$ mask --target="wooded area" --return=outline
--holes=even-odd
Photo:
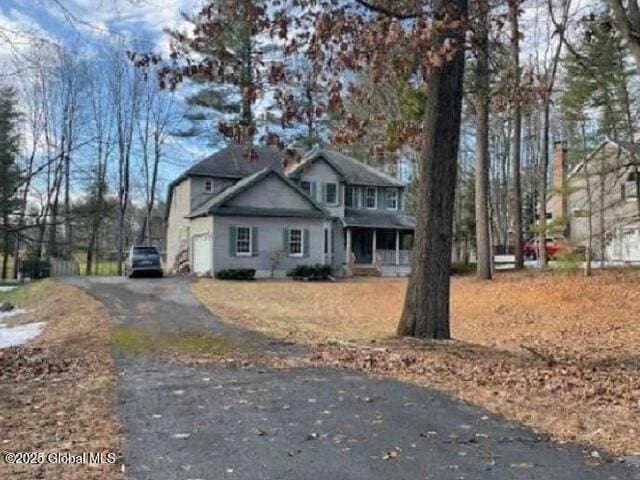
[[[542,269],[547,266],[546,238],[562,219],[547,224],[547,198],[554,193],[550,167],[554,146],[567,149],[567,173],[606,140],[635,144],[640,53],[640,10],[637,0],[580,1],[576,0],[434,0],[360,0],[328,2],[305,0],[217,0],[184,14],[183,27],[167,29],[163,39],[170,53],[160,54],[156,44],[112,34],[91,49],[73,48],[0,26],[0,42],[10,47],[0,97],[0,186],[2,279],[18,275],[16,258],[34,261],[55,258],[80,261],[85,274],[97,273],[102,265],[121,275],[124,253],[133,242],[164,246],[164,186],[197,159],[186,147],[176,161],[176,146],[200,141],[213,151],[228,142],[261,143],[284,149],[324,144],[347,152],[411,183],[408,205],[417,218],[412,271],[399,334],[438,338],[449,338],[449,274],[452,261],[476,261],[478,278],[491,280],[494,253],[514,253],[516,269],[523,267],[523,241],[539,236],[537,262]],[[604,169],[585,165],[583,170],[590,222],[595,208],[608,209],[603,200],[591,202],[592,192],[604,195]],[[602,259],[606,233],[603,221],[599,227],[590,225],[586,252],[588,274],[592,257]],[[636,197],[640,216],[639,176],[634,152],[628,161],[635,170]],[[600,236],[599,251],[591,249],[591,237]]]

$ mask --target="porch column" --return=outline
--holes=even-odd
[[[375,229],[373,229],[372,244],[372,265],[376,265],[376,258],[377,240],[377,233]]]
[[[400,265],[400,230],[397,230],[396,233],[396,241],[395,245],[396,249],[396,264],[397,266]]]
[[[350,270],[352,242],[352,232],[350,228],[346,228],[346,244],[345,261],[348,275],[350,274]]]

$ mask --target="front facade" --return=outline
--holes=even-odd
[[[171,184],[169,195],[167,261],[174,270],[178,270],[178,262],[188,259],[189,269],[199,275],[214,274],[222,269],[254,268],[258,277],[280,277],[299,265],[331,265],[336,275],[368,274],[375,275],[407,275],[410,270],[410,252],[415,220],[404,213],[404,185],[397,180],[353,159],[332,151],[314,150],[289,163],[283,162],[281,152],[257,147],[234,146],[221,151],[193,167]],[[257,153],[254,160],[245,159],[248,148]]]
[[[556,145],[553,168],[554,188],[548,204],[553,232],[565,237],[574,244],[586,248],[591,245],[593,259],[616,263],[640,263],[640,202],[638,185],[640,181],[638,174],[640,148],[633,144],[620,143],[607,140],[566,175],[566,151],[561,144]]]

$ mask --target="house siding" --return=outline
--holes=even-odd
[[[207,200],[218,194],[233,184],[238,180],[212,176],[211,177],[195,176],[190,178],[191,183],[190,190],[190,198],[191,210],[202,204]],[[213,192],[205,192],[205,182],[208,178],[213,180]]]
[[[592,247],[595,258],[600,259],[614,260],[605,253],[606,248],[621,234],[621,228],[630,223],[636,222],[638,217],[638,205],[635,198],[629,199],[623,198],[621,190],[627,175],[632,169],[622,166],[631,162],[627,153],[619,154],[618,148],[612,144],[608,144],[589,161],[588,166],[591,195],[592,225]],[[587,192],[587,184],[583,168],[566,181],[568,194],[567,207],[568,234],[571,241],[578,245],[587,246],[589,238],[589,220],[588,216],[589,204]],[[601,240],[600,233],[602,229],[605,233],[604,244]],[[600,173],[604,168],[605,173],[602,179]]]
[[[256,276],[260,278],[271,276],[272,258],[275,254],[282,253],[284,249],[283,234],[285,228],[299,228],[309,232],[308,256],[301,257],[283,256],[275,269],[275,276],[284,277],[286,273],[299,265],[318,264],[325,264],[324,249],[324,227],[332,224],[329,220],[321,219],[256,217],[215,216],[213,220],[213,260],[215,272],[225,269],[249,268],[256,270]],[[235,256],[231,254],[230,241],[230,228],[239,226],[245,226],[257,229],[258,239],[258,250],[257,255],[247,256]]]
[[[175,271],[175,259],[181,249],[188,248],[189,236],[189,232],[191,221],[185,217],[189,214],[191,207],[191,179],[186,179],[174,186],[171,201],[169,213],[167,220],[167,266],[170,271]]]
[[[339,217],[344,216],[344,185],[340,183],[340,178],[333,168],[327,164],[324,160],[318,160],[302,173],[299,180],[302,181],[315,182],[315,200],[317,201],[335,217]],[[338,205],[327,205],[323,196],[323,185],[327,183],[335,183],[338,187],[337,197]]]
[[[239,207],[255,207],[305,210],[317,212],[309,200],[302,196],[303,195],[287,185],[279,178],[273,174],[260,182],[260,183],[241,193],[236,197],[227,202],[228,205]]]

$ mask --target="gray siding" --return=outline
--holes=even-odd
[[[227,205],[242,207],[250,207],[310,210],[317,211],[310,202],[301,194],[295,191],[280,178],[272,174],[247,190],[229,201]]]
[[[219,177],[206,177],[195,176],[190,177],[191,189],[191,209],[203,204],[208,199],[216,195],[235,183],[237,181],[232,179]],[[213,179],[213,187],[214,189],[212,193],[205,192],[205,180],[209,178]]]
[[[235,217],[215,216],[213,220],[213,233],[214,271],[226,269],[251,268],[256,270],[257,277],[269,277],[273,256],[278,253],[282,253],[284,248],[283,232],[285,228],[300,228],[309,232],[309,242],[308,257],[294,257],[284,254],[276,269],[276,276],[281,277],[297,265],[318,264],[325,264],[324,249],[324,225],[331,225],[330,221],[322,219],[287,218],[265,217]],[[246,226],[257,230],[257,239],[258,251],[256,256],[235,256],[231,254],[230,243],[230,235],[231,227]]]
[[[315,199],[333,215],[331,216],[344,217],[344,185],[340,183],[340,179],[334,169],[322,160],[315,162],[306,170],[300,175],[300,181],[307,181],[315,183],[315,189],[311,188],[315,192]],[[334,183],[338,185],[338,205],[327,205],[324,200],[323,195],[323,184]]]

